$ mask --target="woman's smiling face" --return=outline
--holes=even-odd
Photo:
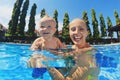
[[[86,38],[88,34],[87,28],[85,22],[84,21],[79,19],[76,19],[72,21],[69,26],[69,31],[70,37],[72,40],[74,44],[84,44],[86,42]]]

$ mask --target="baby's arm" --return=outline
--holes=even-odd
[[[57,47],[60,48],[66,48],[66,45],[63,43],[57,38],[56,37],[57,43]]]
[[[40,45],[41,39],[39,38],[37,38],[33,43],[30,48],[30,50],[36,50],[40,49],[41,43]]]
[[[59,49],[64,48],[66,48],[66,45],[59,40],[58,38],[54,37],[54,44],[56,44],[56,47],[53,49],[48,50],[52,53],[56,54],[56,55],[64,53],[61,51],[59,51]],[[51,43],[51,45],[52,45],[52,44]]]

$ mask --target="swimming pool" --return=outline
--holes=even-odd
[[[15,44],[1,43],[0,44],[0,80],[34,80],[34,78],[32,76],[33,68],[28,68],[27,65],[26,61],[28,60],[30,56],[30,55],[34,52],[29,50],[30,45]],[[100,64],[100,69],[99,80],[120,80],[120,44],[116,44],[118,45],[111,45],[97,46],[93,46],[98,49],[98,50],[95,56],[97,58],[97,62],[99,66]],[[39,78],[35,79],[36,80],[51,80],[49,73],[46,71],[43,75],[43,79]],[[57,65],[62,66],[65,66],[63,65],[62,65],[60,61],[58,59],[58,61]],[[49,53],[43,51],[42,53],[49,54]],[[53,63],[50,64],[53,65]],[[51,56],[53,55],[48,55]]]

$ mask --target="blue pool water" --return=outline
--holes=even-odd
[[[30,45],[13,44],[1,43],[0,44],[0,80],[33,80],[35,79],[32,76],[32,75],[35,70],[35,69],[27,67],[27,63],[26,63],[28,59],[29,59],[31,54],[35,52],[29,50]],[[97,63],[100,67],[100,69],[99,80],[120,80],[120,44],[116,44],[118,45],[111,45],[97,46],[93,46],[98,49],[95,56],[97,59]],[[34,80],[51,80],[49,73],[44,69],[42,69],[42,72],[44,72],[42,79],[40,77]],[[55,62],[57,63],[51,62],[51,64],[50,65],[59,67],[63,67],[66,65],[62,64],[65,62],[63,60],[59,59],[56,61]],[[46,56],[53,57],[57,57],[48,53],[50,52],[44,51],[43,51],[39,53],[41,53],[45,54]]]

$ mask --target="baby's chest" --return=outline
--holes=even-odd
[[[58,46],[56,43],[52,42],[51,43],[47,43],[43,46],[48,49],[53,48],[51,49],[56,49]]]

